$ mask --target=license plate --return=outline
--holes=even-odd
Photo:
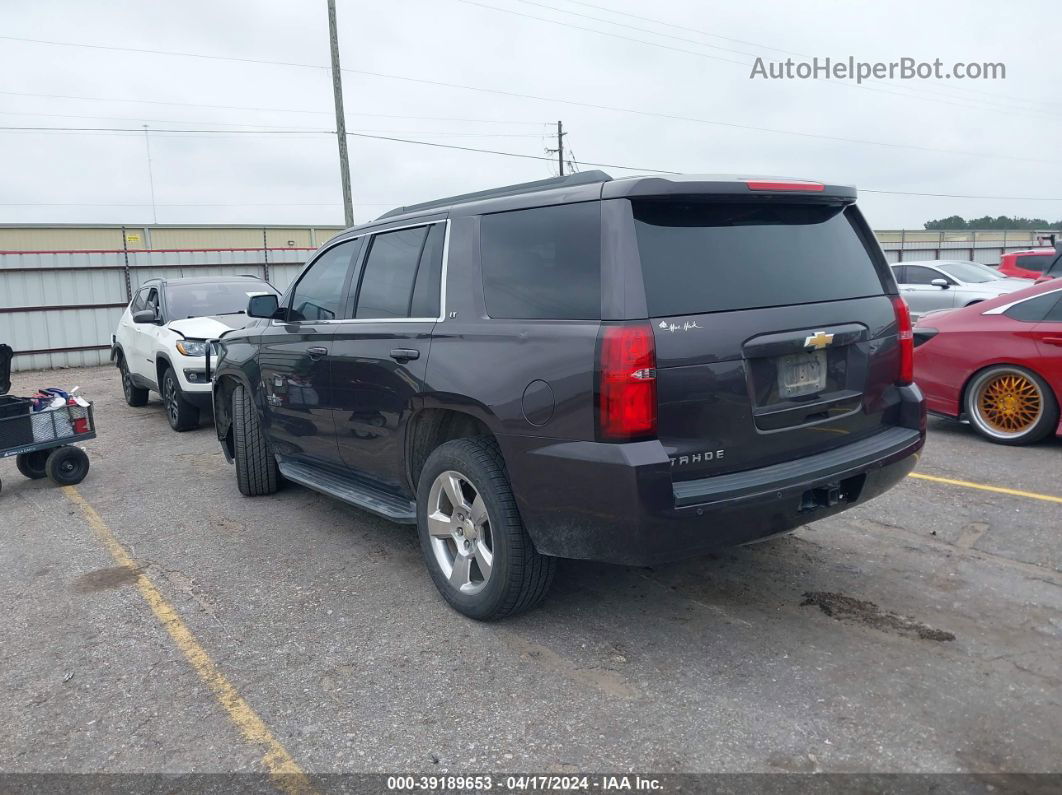
[[[800,353],[780,357],[778,369],[778,384],[780,398],[785,399],[818,393],[826,388],[827,351],[816,351],[809,353]]]

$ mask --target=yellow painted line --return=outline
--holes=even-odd
[[[1027,498],[1062,504],[1062,497],[982,484],[963,480],[945,478],[917,473],[910,473],[909,477],[940,483]]]
[[[68,499],[79,507],[93,531],[118,565],[128,569],[136,575],[136,586],[142,597],[201,679],[208,687],[246,741],[263,749],[262,763],[277,788],[292,795],[314,792],[309,779],[290,754],[270,731],[264,722],[224,675],[181,618],[178,613],[148,577],[139,569],[134,560],[94,509],[74,486],[65,486],[63,491]]]

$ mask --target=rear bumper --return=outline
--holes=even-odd
[[[888,490],[912,470],[925,440],[923,402],[916,388],[910,388],[917,404],[915,427],[893,427],[875,435],[823,453],[754,470],[673,484],[670,460],[659,441],[624,444],[555,441],[521,437],[503,437],[501,441],[522,518],[540,553],[630,565],[648,565],[689,557],[775,535],[860,504]]]

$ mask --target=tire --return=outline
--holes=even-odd
[[[88,455],[79,448],[71,446],[62,446],[52,450],[48,456],[45,466],[47,476],[58,485],[67,486],[75,485],[81,482],[88,473],[90,467]]]
[[[27,478],[33,480],[45,478],[47,476],[46,465],[47,460],[51,451],[47,450],[34,451],[36,452],[19,454],[16,458],[16,465],[19,471]]]
[[[258,496],[276,493],[279,485],[279,475],[276,460],[270,445],[262,432],[257,412],[244,386],[236,386],[232,398],[232,418],[233,448],[238,488],[244,496]]]
[[[964,393],[964,410],[975,430],[989,441],[1006,445],[1030,444],[1041,440],[1052,433],[1058,424],[1059,410],[1057,399],[1041,377],[1027,369],[1012,365],[996,365],[979,372],[970,381]]]
[[[135,386],[123,355],[119,360],[118,367],[120,371],[124,396],[127,404],[133,407],[142,407],[148,402],[149,394],[149,390]]]
[[[166,368],[162,380],[162,396],[168,422],[174,431],[181,432],[198,428],[200,423],[200,413],[198,408],[187,401],[183,395],[175,373],[172,368]]]
[[[545,597],[555,574],[556,559],[539,554],[521,521],[500,451],[494,439],[478,437],[450,441],[436,448],[428,458],[420,476],[417,493],[418,532],[427,568],[442,597],[457,611],[475,620],[495,620],[536,607]],[[457,488],[461,493],[459,507],[448,495]]]

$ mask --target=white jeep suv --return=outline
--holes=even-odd
[[[251,322],[245,311],[251,296],[278,293],[268,282],[252,276],[151,279],[141,286],[122,315],[112,339],[111,358],[121,372],[125,400],[131,406],[145,406],[151,390],[162,396],[170,426],[177,432],[198,427],[200,409],[211,404],[211,385],[205,371],[206,341]]]

